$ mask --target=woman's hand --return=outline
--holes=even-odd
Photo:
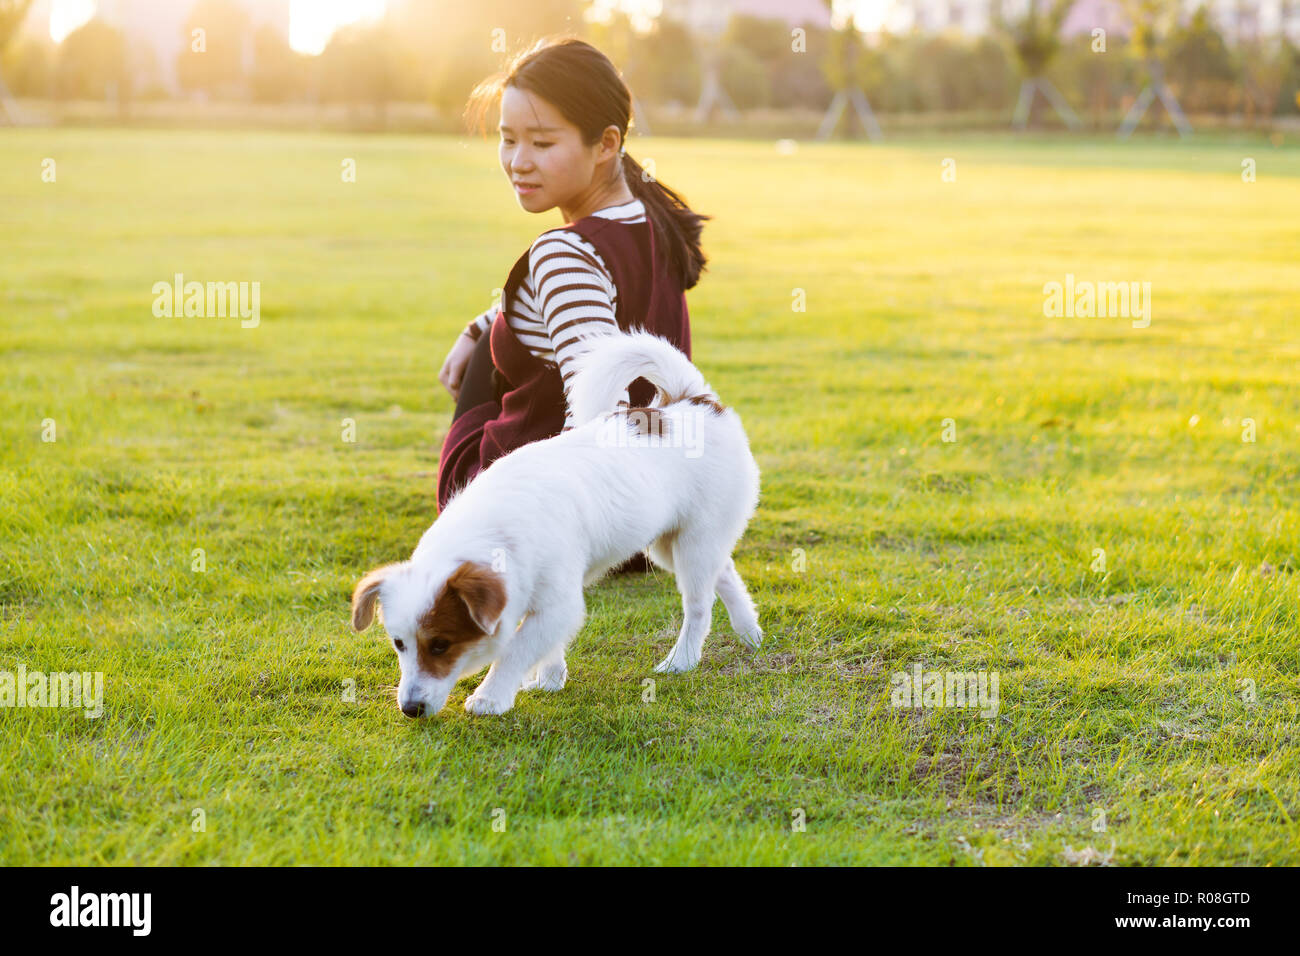
[[[458,400],[464,374],[478,343],[467,334],[463,332],[455,341],[444,362],[438,376],[439,380],[454,398]]]

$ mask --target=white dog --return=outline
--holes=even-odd
[[[442,708],[458,679],[491,664],[487,676],[463,705],[470,714],[500,714],[510,710],[519,689],[561,690],[567,677],[565,646],[585,621],[584,588],[646,546],[653,562],[673,573],[683,600],[684,620],[677,642],[655,671],[680,672],[696,667],[710,627],[715,594],[721,597],[735,632],[753,648],[763,639],[755,608],[730,556],[758,505],[759,473],[737,412],[725,407],[686,356],[661,337],[640,331],[601,338],[579,361],[571,392],[576,428],[520,447],[491,464],[450,500],[407,560],[373,570],[358,583],[352,597],[352,627],[361,632],[371,624],[377,600],[400,663],[399,707],[408,716],[432,715]],[[659,393],[652,407],[612,412],[627,385],[640,376],[654,383]]]

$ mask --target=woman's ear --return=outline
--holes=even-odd
[[[622,138],[619,128],[615,125],[609,125],[602,133],[601,147],[610,149],[614,158],[619,157],[621,148],[626,145]]]
[[[359,581],[354,590],[352,597],[352,625],[355,631],[361,632],[367,629],[373,621],[375,605],[378,599],[380,587],[389,574],[403,565],[399,562],[391,564],[372,570]]]

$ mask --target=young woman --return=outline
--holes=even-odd
[[[575,38],[545,39],[514,59],[507,69],[475,87],[466,113],[482,131],[485,113],[500,100],[500,163],[524,210],[539,214],[558,208],[565,225],[542,233],[512,267],[498,308],[490,308],[468,324],[448,354],[438,378],[458,402],[441,450],[437,488],[439,509],[480,471],[516,447],[573,428],[568,392],[573,359],[589,349],[593,338],[643,328],[666,338],[690,357],[689,317],[684,292],[695,286],[706,261],[698,241],[705,216],[692,211],[680,196],[647,174],[625,150],[625,137],[631,121],[631,95],[611,61],[593,46]],[[655,393],[649,381],[636,379],[620,404],[645,405]],[[619,570],[646,569],[646,562],[633,560]]]

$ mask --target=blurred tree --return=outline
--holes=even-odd
[[[126,90],[133,101],[144,96],[155,100],[166,98],[166,90],[163,86],[158,57],[149,43],[133,43],[128,39],[125,39],[125,69],[128,80]]]
[[[420,73],[408,83],[426,100],[449,114],[460,115],[475,84],[500,70],[509,57],[541,36],[580,31],[585,0],[481,0],[470,3],[432,3],[427,0],[388,0],[386,19],[393,27],[393,38],[403,62],[419,65]]]
[[[705,15],[694,20],[693,24],[700,63],[701,79],[701,92],[694,111],[694,120],[698,125],[709,121],[717,109],[727,119],[738,119],[738,112],[723,79],[723,66],[725,49],[724,34],[732,13],[729,5],[711,6],[707,4],[700,4],[698,10]]]
[[[11,92],[18,97],[49,98],[55,93],[55,66],[57,49],[47,36],[28,36],[12,44],[7,54],[0,58],[0,70],[8,79]],[[0,122],[3,122],[3,104],[0,102]]]
[[[973,44],[953,32],[918,35],[908,51],[905,68],[913,76],[916,108],[924,110],[957,111],[1004,108],[1010,105],[1010,86],[1015,80],[1014,68],[1008,61],[1003,45],[991,37],[985,37]]]
[[[62,98],[73,98],[117,100],[124,109],[128,98],[128,79],[125,43],[122,33],[102,20],[92,19],[69,34],[60,44],[56,80],[58,95]]]
[[[742,46],[726,45],[724,40],[720,65],[722,86],[729,91],[728,97],[737,109],[743,110],[769,107],[772,102],[772,80],[769,67],[753,51]]]
[[[2,52],[15,37],[31,5],[33,0],[0,0],[0,52]]]
[[[3,56],[17,33],[31,5],[32,0],[0,0],[0,67],[3,63]],[[7,123],[16,122],[9,92],[4,80],[3,71],[0,69],[0,122]]]
[[[1009,105],[1015,78],[1015,66],[1007,55],[1005,46],[994,37],[986,34],[979,37],[971,53],[967,86],[975,107],[990,110],[1001,110]]]
[[[913,73],[916,60],[915,50],[923,36],[915,30],[905,34],[895,35],[885,32],[880,35],[877,46],[879,83],[867,85],[866,91],[877,106],[884,112],[910,112],[922,109],[922,93],[918,79]]]
[[[354,107],[369,103],[381,127],[386,121],[386,111],[398,88],[398,78],[394,63],[388,54],[396,46],[387,23],[378,22],[351,25],[336,31],[320,57],[321,89],[324,99],[346,103]]]
[[[1237,71],[1230,53],[1222,37],[1212,24],[1206,8],[1198,8],[1185,26],[1175,26],[1169,36],[1166,76],[1176,85],[1180,100],[1192,111],[1220,111],[1230,109],[1233,104]]]
[[[802,47],[796,52],[794,30],[783,21],[737,14],[730,19],[724,39],[728,53],[724,63],[724,82],[728,89],[735,90],[738,104],[742,106],[806,107],[823,108],[831,99],[832,91],[818,62],[829,50],[830,33],[811,24],[800,25]],[[749,76],[755,67],[761,68],[762,76]]]
[[[698,100],[701,84],[699,60],[693,39],[684,24],[660,17],[649,33],[634,36],[630,47],[635,51],[625,72],[629,82],[645,100],[657,102],[672,101],[686,103]]]
[[[1253,35],[1245,38],[1240,42],[1239,53],[1242,65],[1243,103],[1248,122],[1252,125],[1260,121],[1269,123],[1277,111],[1279,98],[1288,79],[1291,68],[1290,57],[1292,49],[1284,38]]]
[[[649,135],[649,125],[644,106],[638,94],[641,85],[633,81],[640,65],[641,47],[636,41],[638,34],[626,12],[615,9],[607,23],[596,22],[590,25],[587,41],[605,53],[618,69],[629,89],[632,101],[632,116],[629,129],[635,128],[642,135]]]
[[[964,110],[997,111],[1011,108],[1018,76],[1009,47],[997,37],[983,36],[971,41],[955,32],[934,34],[912,31],[898,36],[882,34],[876,54],[879,81],[865,87],[871,102],[885,112],[921,112],[933,110]]]
[[[1113,114],[1127,91],[1132,89],[1140,68],[1133,58],[1127,55],[1126,39],[1116,35],[1108,36],[1105,56],[1093,51],[1094,41],[1090,33],[1081,33],[1063,45],[1052,69],[1053,76],[1058,81],[1058,88],[1077,91],[1087,105],[1089,126],[1097,131],[1114,125]]]
[[[1192,130],[1176,98],[1164,82],[1164,68],[1162,60],[1166,43],[1178,18],[1178,0],[1123,0],[1123,6],[1133,29],[1129,48],[1145,64],[1148,80],[1120,127],[1118,134],[1119,138],[1127,138],[1133,131],[1152,102],[1158,98],[1182,137],[1190,136]]]
[[[878,142],[883,136],[863,86],[870,86],[881,76],[883,69],[880,56],[876,51],[867,48],[852,16],[845,16],[842,28],[833,26],[838,16],[832,0],[823,0],[832,15],[832,27],[828,50],[820,64],[828,84],[835,93],[816,134],[817,139],[828,139],[851,104],[869,139]]]
[[[252,38],[250,34],[250,20],[247,11],[233,0],[197,0],[183,28],[183,48],[177,59],[177,77],[183,89],[215,95],[244,96],[248,87],[246,71],[252,60]]]
[[[253,41],[253,68],[249,79],[253,97],[260,102],[284,102],[301,98],[307,91],[311,64],[308,57],[293,50],[279,30],[268,24],[263,24],[255,33]]]
[[[1236,0],[1233,6],[1234,20],[1234,32],[1241,72],[1241,84],[1243,95],[1240,101],[1250,125],[1262,120],[1268,123],[1277,111],[1279,100],[1285,88],[1289,87],[1292,64],[1291,56],[1293,51],[1286,34],[1290,12],[1289,5],[1283,1],[1279,5],[1279,28],[1276,34],[1267,35],[1260,32],[1260,0]]]
[[[786,48],[772,67],[773,105],[779,108],[794,107],[820,110],[833,99],[833,91],[819,62],[829,53],[832,32],[809,23],[801,25],[803,46],[803,52],[793,52],[795,39],[788,29],[785,34]],[[869,99],[873,102],[878,93],[877,85],[883,83],[884,72],[878,56],[871,65],[874,69],[862,71],[872,75],[861,82]]]
[[[730,18],[724,36],[728,45],[745,49],[761,62],[772,64],[789,55],[791,32],[782,21],[736,13]]]
[[[1280,54],[1283,70],[1277,114],[1292,116],[1300,113],[1300,50],[1284,35],[1282,39],[1282,47]]]
[[[1076,115],[1064,98],[1045,75],[1049,66],[1061,50],[1060,33],[1074,0],[1029,0],[1025,15],[1018,19],[1007,20],[999,7],[998,19],[1010,40],[1023,78],[1012,124],[1021,130],[1028,125],[1036,92],[1042,94],[1071,129],[1081,125]]]
[[[952,34],[928,33],[918,38],[920,42],[912,50],[917,90],[922,109],[948,112],[969,108],[966,83],[969,66],[968,50],[953,40]]]
[[[766,107],[772,105],[773,73],[777,64],[788,57],[788,34],[782,22],[736,13],[731,16],[723,33],[722,81],[725,88],[733,93],[732,98],[738,108],[745,109]]]

